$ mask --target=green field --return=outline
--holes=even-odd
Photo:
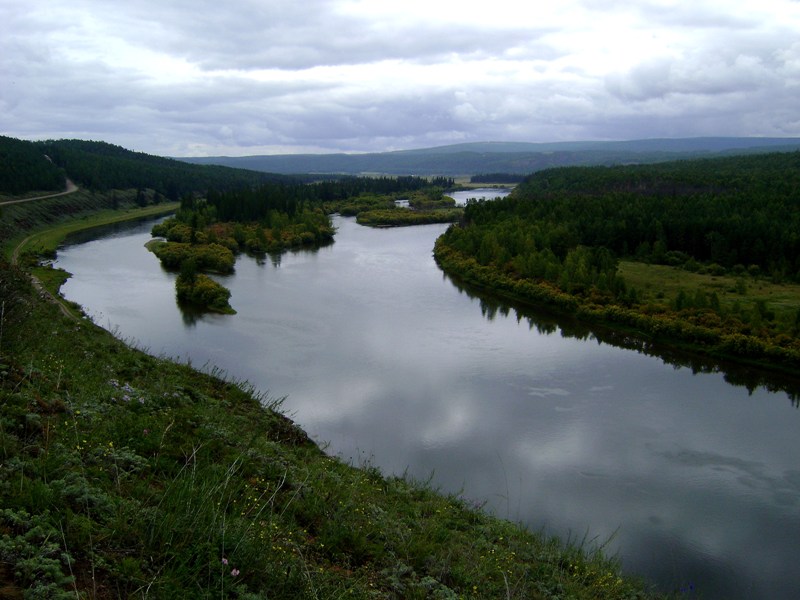
[[[746,273],[738,276],[693,273],[680,268],[629,261],[621,261],[619,265],[619,273],[628,285],[634,287],[639,293],[639,303],[667,307],[671,306],[681,290],[689,297],[696,297],[698,291],[702,292],[707,298],[716,293],[723,314],[735,314],[755,311],[759,302],[763,302],[767,310],[774,313],[774,320],[779,323],[793,325],[800,309],[800,285],[788,283],[775,284],[765,277],[754,277]]]

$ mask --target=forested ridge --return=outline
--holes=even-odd
[[[536,303],[549,304],[589,318],[629,326],[649,336],[678,339],[717,353],[751,359],[773,358],[786,365],[799,365],[800,304],[796,295],[773,306],[747,291],[766,284],[786,284],[800,282],[800,153],[790,153],[674,162],[643,166],[560,168],[531,174],[507,199],[468,203],[462,224],[447,231],[437,243],[436,258],[446,270],[486,287]],[[638,288],[622,274],[634,269],[620,269],[621,261],[673,266],[688,274],[708,274],[710,287],[680,289],[671,297],[656,279]]]
[[[621,257],[634,256],[668,264],[678,264],[693,259],[701,263],[716,263],[728,269],[738,264],[755,265],[777,279],[800,281],[800,152],[781,154],[688,161],[642,166],[553,169],[530,176],[520,185],[511,202],[519,202],[513,210],[523,218],[561,224],[568,241],[590,246],[604,246]]]
[[[32,142],[1,137],[0,145],[0,193],[16,194],[33,190],[50,190],[63,189],[66,175],[80,186],[99,192],[117,189],[150,189],[170,200],[177,200],[185,194],[213,189],[225,190],[257,185],[267,182],[296,182],[291,176],[250,171],[228,167],[199,165],[133,151],[106,142],[77,140],[52,140]]]
[[[610,142],[585,141],[546,143],[492,142],[464,143],[436,147],[363,154],[308,154],[228,157],[184,158],[189,162],[204,164],[217,164],[263,171],[287,173],[343,173],[356,174],[371,173],[467,176],[483,173],[502,173],[523,176],[547,168],[570,165],[643,164],[689,158],[719,156],[724,153],[740,154],[797,150],[800,145],[798,138],[744,138],[720,137],[713,138],[653,139]]]
[[[19,194],[31,191],[61,191],[65,185],[65,176],[62,170],[45,156],[35,144],[0,135],[0,194]]]

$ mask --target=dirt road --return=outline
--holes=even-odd
[[[31,274],[30,276],[33,284],[39,294],[43,297],[56,304],[65,316],[75,321],[81,320],[73,313],[69,310],[62,300],[58,298],[49,292],[36,277]],[[0,202],[0,205],[4,205],[35,201],[64,195],[73,193],[79,189],[71,180],[67,179],[67,189],[63,192],[19,200]],[[20,242],[13,250],[11,254],[10,261],[12,265],[18,264],[19,256],[21,250],[35,234],[27,237]]]
[[[0,202],[0,206],[16,204],[40,200],[61,196],[73,193],[80,189],[70,179],[66,179],[66,190],[62,192],[23,199],[4,201]]]

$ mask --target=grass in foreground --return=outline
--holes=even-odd
[[[642,584],[620,576],[618,565],[603,556],[538,536],[472,509],[463,501],[400,478],[386,478],[374,468],[354,468],[324,454],[299,428],[275,410],[280,405],[241,385],[132,349],[94,325],[65,320],[52,304],[41,301],[21,272],[3,263],[0,267],[2,306],[0,347],[0,588],[7,597],[46,598],[190,597],[283,598],[650,598]]]

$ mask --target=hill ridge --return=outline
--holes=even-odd
[[[684,158],[800,150],[800,138],[760,137],[698,137],[694,138],[658,138],[616,141],[536,142],[506,142],[498,141],[462,143],[425,148],[370,153],[288,154],[239,156],[177,157],[178,160],[198,164],[212,164],[267,172],[291,174],[308,173],[338,173],[352,175],[360,175],[369,173],[460,176],[493,173],[527,174],[554,166],[605,165],[660,162]]]

